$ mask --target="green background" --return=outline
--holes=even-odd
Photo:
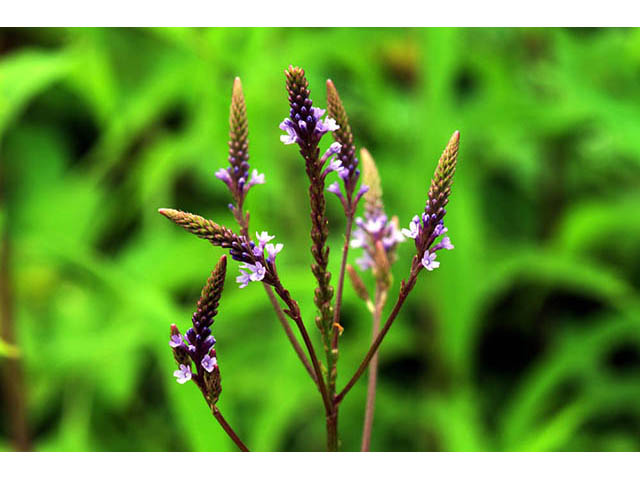
[[[156,212],[159,207],[181,208],[234,227],[226,188],[212,173],[226,165],[229,103],[233,77],[241,76],[248,108],[251,164],[268,178],[248,194],[253,230],[268,230],[286,245],[278,260],[283,281],[299,301],[315,341],[310,265],[307,181],[297,148],[280,143],[278,125],[288,112],[283,71],[291,63],[306,68],[316,106],[326,105],[325,78],[333,78],[350,116],[357,145],[370,149],[382,175],[386,211],[405,224],[423,208],[430,177],[452,131],[461,130],[459,165],[446,221],[456,250],[440,254],[441,268],[423,275],[381,348],[379,387],[372,450],[636,450],[640,449],[640,30],[605,29],[1,29],[0,34],[0,164],[2,188],[1,227],[9,253],[4,281],[20,354],[31,448],[44,450],[236,450],[210,415],[194,384],[177,385],[168,340],[170,322],[186,329],[200,289],[222,251],[170,224]],[[219,408],[253,450],[323,450],[325,437],[321,399],[292,351],[259,284],[240,290],[234,282],[238,264],[231,263],[215,331],[223,388]],[[338,384],[343,386],[367,348],[371,326],[366,308],[347,287]],[[364,377],[343,403],[340,418],[342,450],[359,450],[366,381]],[[0,357],[6,374],[1,384],[0,449],[12,449],[9,417],[15,414],[6,398],[16,374],[15,363]],[[328,197],[334,279],[345,222],[338,201]],[[407,271],[414,247],[408,241],[399,247],[392,298]]]

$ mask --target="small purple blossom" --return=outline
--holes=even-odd
[[[442,239],[438,244],[434,246],[432,250],[435,251],[442,249],[450,250],[454,249],[454,246],[451,242],[449,237],[445,235]]]
[[[420,218],[416,215],[415,215],[409,225],[409,229],[403,228],[402,232],[407,238],[411,238],[415,239],[419,235],[420,231]]]
[[[286,132],[286,135],[281,135],[280,140],[286,145],[292,144],[298,142],[298,136],[295,130],[293,122],[289,118],[285,118],[279,126],[280,129]]]
[[[359,190],[357,194],[355,199],[355,203],[357,204],[364,194],[368,192],[370,188],[368,185],[362,185]]]
[[[448,228],[445,227],[443,222],[437,224],[434,230],[434,236],[437,237],[443,234],[448,232]]]
[[[240,284],[240,288],[246,287],[250,281],[260,281],[264,278],[266,271],[265,267],[260,263],[251,264],[244,262],[240,267],[241,275],[236,278],[236,282]],[[241,270],[245,269],[246,271]]]
[[[260,247],[264,247],[267,243],[275,238],[275,236],[269,235],[268,232],[264,231],[260,233],[256,232],[256,239],[258,240]]]
[[[170,347],[175,348],[181,347],[184,343],[182,336],[183,335],[177,334],[172,334],[170,338],[169,345]]]
[[[217,360],[215,356],[213,357],[208,354],[206,354],[203,358],[201,362],[201,366],[208,372],[211,373],[216,365],[217,365]]]
[[[310,107],[310,112],[313,116],[307,116],[306,121],[300,118],[299,114],[296,114],[295,119],[290,118],[286,118],[280,123],[279,128],[287,134],[280,136],[280,140],[286,145],[296,143],[303,144],[306,140],[311,140],[317,143],[325,133],[339,129],[339,126],[334,119],[327,117],[323,120],[322,117],[326,110],[313,107]],[[309,131],[308,124],[315,125],[312,132]]]
[[[356,259],[356,263],[360,268],[362,271],[366,271],[374,266],[374,263],[372,258],[367,251],[365,251],[362,256]]]
[[[327,191],[333,193],[342,198],[342,193],[339,186],[338,182],[334,182],[327,187]]]
[[[183,384],[190,380],[192,377],[191,366],[182,364],[179,366],[179,370],[174,371],[174,376],[179,384]]]
[[[333,171],[337,171],[340,176],[345,169],[342,165],[342,162],[339,160],[331,160],[330,164],[328,165],[324,171],[325,175]]]
[[[421,262],[425,269],[429,271],[431,271],[439,267],[440,263],[441,262],[435,261],[436,257],[436,253],[430,253],[428,249],[427,251],[425,251],[425,252]]]
[[[231,185],[232,180],[228,170],[229,169],[221,168],[220,169],[216,171],[215,176],[219,179],[223,181],[226,185],[230,187]]]
[[[275,245],[273,244],[268,244],[266,245],[265,250],[266,250],[268,255],[267,260],[270,262],[274,262],[277,254],[283,249],[283,243],[279,243]]]
[[[404,237],[398,230],[395,222],[389,220],[382,210],[376,210],[372,211],[366,210],[364,219],[359,217],[355,220],[357,227],[353,232],[350,244],[351,248],[362,248],[364,251],[363,256],[356,261],[362,270],[366,270],[374,265],[373,258],[373,254],[377,242],[381,242],[386,253],[393,252],[397,244],[404,241]]]
[[[258,184],[264,184],[265,182],[265,175],[263,174],[259,174],[257,170],[255,169],[254,169],[251,176],[250,180],[243,186],[243,190],[245,193],[248,192],[251,187]]]
[[[340,128],[334,119],[328,117],[323,120],[318,120],[315,128],[315,132],[321,136],[327,133],[325,132],[338,130]]]

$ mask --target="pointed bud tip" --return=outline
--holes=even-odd
[[[460,133],[459,130],[456,130],[453,134],[451,138],[451,141],[459,142],[460,137]]]
[[[169,219],[171,219],[175,216],[178,211],[173,209],[167,208],[160,208],[157,212]]]

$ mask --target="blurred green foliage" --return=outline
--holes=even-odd
[[[180,207],[233,227],[228,192],[212,173],[226,162],[229,100],[234,76],[241,76],[248,105],[251,165],[267,175],[267,183],[252,190],[248,199],[253,230],[268,230],[287,246],[279,258],[279,269],[314,334],[306,176],[296,149],[280,144],[278,124],[287,113],[283,69],[292,62],[306,68],[316,106],[325,104],[324,79],[333,78],[350,115],[357,145],[369,148],[382,174],[386,210],[405,223],[423,207],[430,175],[452,131],[462,131],[460,161],[446,224],[457,249],[441,254],[441,269],[423,276],[382,347],[378,396],[372,450],[639,450],[640,442],[640,29],[1,29],[0,34],[0,161],[4,198],[1,228],[8,231],[15,328],[25,377],[29,427],[37,450],[234,450],[193,385],[177,385],[168,341],[169,323],[187,326],[202,286],[221,251],[175,227],[155,212],[160,207]],[[321,400],[287,342],[259,284],[239,291],[232,266],[214,330],[222,376],[221,411],[253,450],[323,450],[325,439]],[[370,317],[350,288],[345,299],[339,386],[351,375],[370,342]],[[342,405],[340,420],[342,450],[359,449],[366,381],[362,379]],[[336,272],[344,222],[338,202],[330,198],[332,269]],[[394,267],[395,290],[408,269],[413,247],[406,242]],[[11,449],[7,414],[0,421],[0,448]]]

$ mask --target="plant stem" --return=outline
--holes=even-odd
[[[362,437],[361,451],[365,452],[370,450],[371,437],[375,407],[376,390],[377,382],[378,356],[377,350],[370,361],[369,368],[369,373],[367,395],[364,421]],[[382,311],[386,300],[386,291],[379,282],[376,286],[375,301],[375,305],[373,315],[372,342],[374,342],[379,331]]]
[[[270,286],[263,283],[264,288],[266,292],[286,335],[295,351],[314,383],[318,383],[315,373],[302,347],[296,338],[292,329]]]
[[[309,361],[289,324],[281,307],[270,286],[263,283],[263,286],[277,317],[283,328],[287,337],[295,351],[314,383],[318,384],[315,372],[309,362]],[[248,239],[250,239],[249,230],[249,221],[248,212],[240,218],[236,215],[236,219],[241,229],[241,233]],[[234,211],[242,211],[242,205],[240,202]]]
[[[327,413],[326,419],[327,431],[327,447],[328,451],[333,452],[338,451],[338,407],[334,405],[334,411]]]
[[[245,452],[249,452],[249,449],[247,447],[238,436],[233,429],[226,420],[216,405],[212,405],[211,408],[213,415],[219,423],[230,438],[231,438],[241,451]]]
[[[341,264],[337,287],[335,300],[333,326],[334,324],[331,347],[332,351],[338,349],[338,342],[340,331],[339,327],[340,323],[340,316],[344,282],[349,245],[353,221],[353,213],[347,215],[347,220],[345,232],[345,240],[343,248]],[[331,393],[335,394],[335,384],[337,376],[337,358],[333,365],[334,372],[330,372],[329,379],[330,377],[329,388]]]
[[[3,359],[3,388],[5,396],[7,420],[10,425],[13,448],[17,451],[27,451],[31,449],[27,419],[24,383],[21,360],[17,357]],[[9,230],[9,221],[6,217],[0,239],[0,337],[9,345],[15,345],[14,324],[10,266],[11,254],[11,244]],[[0,184],[0,200],[4,202],[5,213],[7,209],[5,185]],[[7,173],[0,171],[0,180]]]
[[[393,323],[406,299],[408,295],[415,285],[419,269],[414,262],[408,282],[403,281],[401,287],[398,298],[391,313],[385,323],[382,329],[376,337],[354,375],[340,393],[335,397],[334,402],[337,406],[339,404],[364,372],[372,358],[378,349],[382,341]]]
[[[333,404],[330,398],[327,389],[316,353],[311,340],[305,327],[300,314],[300,310],[298,304],[291,297],[289,291],[285,289],[278,278],[276,278],[274,288],[279,297],[284,301],[288,308],[284,313],[294,320],[302,336],[304,342],[309,354],[317,380],[317,385],[320,391],[327,414],[334,411]]]

